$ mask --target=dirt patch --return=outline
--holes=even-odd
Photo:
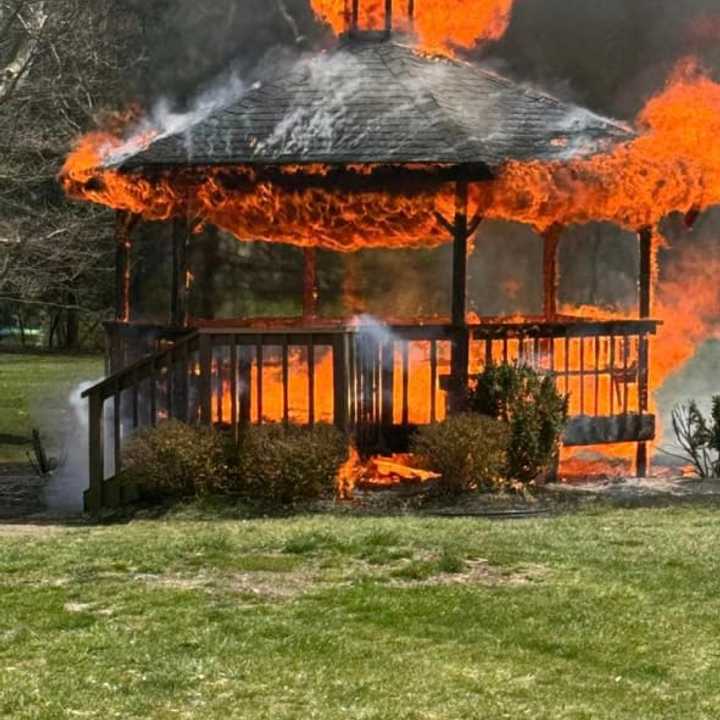
[[[152,586],[183,590],[200,591],[212,594],[227,591],[243,595],[250,595],[269,600],[287,600],[301,595],[317,584],[317,580],[313,575],[302,572],[273,572],[257,571],[234,573],[218,576],[207,575],[202,573],[195,576],[136,574],[131,577],[136,580]]]
[[[684,477],[658,477],[645,479],[633,478],[615,478],[600,482],[591,482],[576,484],[556,484],[547,486],[546,491],[558,498],[570,498],[578,500],[604,500],[621,505],[653,505],[692,501],[720,501],[720,480],[706,481]]]

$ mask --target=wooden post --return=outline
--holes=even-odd
[[[451,387],[450,408],[452,412],[461,412],[464,408],[468,377],[469,353],[469,333],[466,320],[467,308],[467,257],[469,232],[468,227],[468,184],[464,181],[458,181],[456,187],[453,237],[452,318],[453,335],[451,363]]]
[[[384,429],[391,428],[394,422],[394,342],[390,340],[381,345],[382,363],[382,398],[381,423]]]
[[[644,228],[639,231],[640,249],[640,265],[639,290],[639,317],[642,319],[648,319],[651,315],[652,270],[652,247],[653,233],[652,228]]]
[[[96,514],[103,508],[104,462],[104,438],[103,415],[103,401],[101,395],[96,392],[89,395],[89,489],[86,496],[86,510],[92,514]]]
[[[650,318],[652,309],[653,256],[653,228],[646,227],[639,230],[640,252],[640,273],[638,289],[639,293],[638,301],[640,319]],[[639,340],[639,361],[638,380],[639,408],[641,416],[649,410],[649,340],[647,334],[642,334]],[[641,442],[636,445],[636,470],[637,476],[642,478],[647,477],[649,464],[647,443]]]
[[[349,408],[348,393],[350,380],[348,343],[349,339],[348,334],[340,334],[334,339],[333,348],[334,405],[334,421],[337,428],[343,432],[347,432],[349,427]]]
[[[116,322],[128,323],[131,318],[130,296],[131,288],[131,258],[132,244],[131,233],[137,218],[128,212],[121,211],[116,214]]]
[[[201,424],[208,426],[212,425],[212,336],[203,332],[199,339],[199,354],[200,376],[199,388],[200,418]]]
[[[351,25],[350,30],[351,34],[357,32],[359,23],[359,4],[360,0],[352,0],[352,8]]]
[[[554,225],[542,234],[543,242],[543,276],[544,298],[543,306],[545,319],[550,319],[556,317],[558,312],[557,295],[559,278],[558,273],[558,248],[562,227]]]
[[[393,25],[393,0],[385,0],[385,29],[387,34],[389,35],[392,33]]]
[[[186,327],[188,323],[189,302],[189,280],[188,253],[190,232],[188,222],[184,217],[174,220],[173,229],[173,253],[172,276],[171,317],[171,324],[176,327]]]
[[[317,250],[314,248],[304,248],[304,280],[303,303],[303,319],[310,320],[317,317],[318,302],[317,259]]]

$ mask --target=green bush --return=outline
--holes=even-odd
[[[671,452],[670,455],[678,456],[693,466],[700,478],[720,478],[720,396],[715,396],[712,400],[711,414],[709,420],[704,416],[695,400],[675,407],[672,412],[672,426],[681,452]]]
[[[267,424],[259,426],[250,426],[244,430],[231,462],[230,489],[281,503],[288,503],[298,500],[314,499],[334,493],[338,470],[348,457],[348,438],[333,426],[320,424],[310,428],[277,424]]]
[[[509,478],[527,483],[552,467],[558,454],[562,435],[568,416],[568,399],[558,392],[554,379],[551,375],[540,373],[529,367],[504,364],[488,366],[478,378],[468,397],[468,406],[471,411],[497,419],[510,426],[510,442],[508,452],[506,473]]]
[[[411,441],[411,451],[425,460],[428,467],[442,476],[441,487],[446,493],[456,494],[471,490],[494,488],[502,482],[508,459],[509,432],[506,425],[489,417],[476,414],[453,415],[443,422],[420,428]]]
[[[184,497],[207,494],[218,491],[224,485],[227,469],[224,457],[223,439],[220,435],[209,429],[193,427],[175,420],[169,420],[154,427],[141,430],[132,436],[123,451],[124,475],[126,480],[140,485],[148,494],[158,496],[179,496]]]

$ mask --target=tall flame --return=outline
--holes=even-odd
[[[720,202],[720,146],[716,140],[720,135],[720,84],[714,82],[690,59],[680,65],[661,94],[650,100],[638,117],[639,138],[620,146],[613,153],[567,162],[510,162],[493,190],[495,201],[488,215],[493,217],[517,220],[543,229],[555,224],[582,224],[592,221],[609,221],[631,230],[656,224],[672,211],[688,212],[702,210]]]
[[[496,40],[504,35],[510,23],[514,0],[415,0],[412,20],[409,15],[409,3],[405,0],[395,0],[393,4],[393,27],[403,30],[413,30],[416,34],[421,48],[427,51],[447,51],[454,46],[471,47],[479,41]],[[350,3],[346,0],[310,0],[315,15],[329,24],[338,35],[347,30],[349,26]],[[385,0],[359,0],[358,28],[369,30],[375,30],[385,28]]]

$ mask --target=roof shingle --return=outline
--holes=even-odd
[[[524,87],[477,66],[452,60],[419,55],[411,48],[393,41],[375,42],[355,40],[340,44],[336,50],[302,59],[251,90],[233,104],[216,111],[181,134],[165,138],[123,162],[125,169],[152,165],[277,164],[304,163],[478,163],[495,169],[509,160],[560,160],[601,152],[616,143],[630,139],[633,134],[623,126],[586,110]]]

